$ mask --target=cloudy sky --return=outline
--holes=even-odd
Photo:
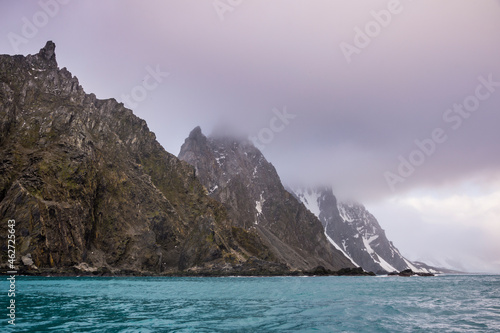
[[[67,0],[12,1],[0,0],[0,54],[34,54],[49,40],[55,41],[58,64],[75,74],[86,91],[95,93],[100,98],[115,98],[132,108],[136,115],[146,120],[162,145],[171,153],[177,154],[185,138],[199,124],[205,133],[223,131],[251,137],[277,169],[285,183],[299,182],[332,184],[340,197],[353,197],[363,202],[378,219],[390,239],[408,258],[475,271],[500,272],[500,37],[500,0],[419,0],[352,1],[344,0],[205,0],[125,1]]]

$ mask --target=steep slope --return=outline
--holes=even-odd
[[[299,188],[294,190],[294,194],[319,218],[325,229],[326,234],[357,264],[365,269],[380,273],[406,270],[411,269],[416,272],[425,271],[423,267],[418,268],[400,254],[399,250],[387,238],[375,217],[367,211],[363,205],[354,202],[346,203],[338,202],[331,188],[306,189]]]
[[[15,219],[17,259],[23,258],[21,268],[35,272],[58,272],[69,273],[81,270],[130,274],[163,274],[188,270],[199,271],[230,271],[234,269],[245,270],[246,265],[253,269],[258,262],[270,270],[284,270],[284,266],[261,262],[255,258],[247,262],[251,256],[274,260],[256,236],[232,225],[223,206],[207,196],[192,167],[164,150],[147,127],[146,123],[113,99],[99,100],[92,94],[85,94],[76,77],[65,69],[59,69],[56,61],[54,43],[48,42],[37,55],[19,56],[0,55],[0,235],[2,264],[7,262],[7,220]]]
[[[193,130],[182,147],[179,158],[193,165],[198,176],[207,190],[210,196],[223,203],[228,210],[230,218],[240,227],[252,231],[256,231],[272,251],[273,255],[293,269],[305,270],[318,266],[323,266],[328,269],[351,268],[355,266],[340,252],[327,241],[321,224],[316,217],[288,192],[284,188],[275,169],[249,141],[230,137],[215,137],[207,138],[198,127]]]

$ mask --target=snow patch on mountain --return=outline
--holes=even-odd
[[[258,166],[255,166],[252,174],[252,178],[256,178],[258,169]]]
[[[325,235],[328,240],[335,248],[343,253],[356,267],[359,267],[359,265],[353,260],[352,259],[336,242],[332,240],[330,236],[325,232]],[[345,244],[344,245],[345,247]]]
[[[372,244],[373,242],[379,238],[379,235],[374,235],[370,237],[367,240],[368,244]]]
[[[208,193],[209,195],[214,193],[219,187],[220,186],[216,185],[210,189]]]
[[[338,209],[339,209],[340,216],[344,221],[345,222],[352,222],[355,220],[352,217],[351,218],[343,205],[338,205]]]
[[[310,211],[317,217],[319,218],[320,213],[320,209],[319,204],[320,195],[318,192],[310,190],[306,190],[304,191],[294,191],[295,193],[308,209]]]
[[[391,265],[376,253],[370,245],[370,240],[363,237],[362,239],[365,247],[365,249],[370,255],[374,261],[375,262],[381,266],[385,271],[390,272],[392,272],[399,271]]]
[[[263,197],[263,193],[261,193],[260,196],[260,200],[256,201],[256,207],[255,207],[259,216],[260,215],[262,214],[262,208],[265,201],[265,199]]]

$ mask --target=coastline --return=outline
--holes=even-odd
[[[257,270],[187,270],[183,271],[173,270],[161,273],[146,271],[124,270],[118,270],[112,271],[106,268],[89,271],[80,270],[75,267],[53,268],[46,268],[34,270],[18,269],[17,276],[61,277],[302,277],[325,276],[377,276],[372,272],[366,272],[359,268],[345,268],[338,271],[332,271],[320,266],[311,270],[305,271],[294,270],[270,271],[265,269]],[[0,275],[8,276],[7,272],[1,271]]]

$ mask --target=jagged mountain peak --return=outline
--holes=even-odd
[[[206,188],[210,196],[223,203],[228,210],[232,220],[240,227],[258,232],[263,241],[271,247],[275,256],[291,267],[298,269],[308,269],[320,265],[331,268],[353,267],[352,263],[341,253],[336,251],[327,240],[318,219],[312,214],[284,188],[275,167],[266,160],[263,154],[248,140],[229,135],[211,136],[204,141],[189,137],[182,146],[179,157],[195,167],[197,175]]]
[[[202,130],[200,126],[197,126],[191,131],[189,135],[189,139],[195,139],[202,138],[206,138],[202,132]]]
[[[237,178],[251,177],[254,181],[262,177],[263,174],[268,173],[272,174],[272,177],[279,177],[274,167],[265,158],[262,154],[249,140],[242,138],[229,135],[219,136],[206,136],[202,133],[201,128],[197,127],[191,133],[182,146],[180,151],[179,158],[186,161],[194,166],[198,175],[202,174],[205,175],[206,184],[209,194],[221,189],[220,183],[225,184]]]
[[[209,135],[205,135],[202,130],[200,126],[196,126],[190,133],[184,144],[190,144],[194,143],[201,144],[206,144],[206,142],[210,142],[212,145],[216,145],[221,147],[225,149],[230,148],[230,149],[243,148],[248,150],[252,150],[257,151],[257,150],[251,142],[251,141],[244,137],[232,134],[219,132],[214,132]]]
[[[39,51],[38,55],[47,61],[53,63],[57,65],[55,52],[56,44],[51,41],[47,41],[46,45]]]
[[[44,47],[40,49],[38,53],[33,55],[26,56],[26,60],[35,68],[40,70],[41,69],[58,69],[58,65],[56,59],[56,55],[55,51],[56,47],[55,43],[51,41],[47,41]]]
[[[216,128],[208,135],[205,134],[200,126],[196,126],[190,133],[188,137],[185,142],[191,141],[204,143],[208,140],[213,144],[221,146],[221,148],[242,148],[248,150],[252,150],[255,152],[260,152],[253,144],[248,138],[240,134],[237,134],[224,128]]]

